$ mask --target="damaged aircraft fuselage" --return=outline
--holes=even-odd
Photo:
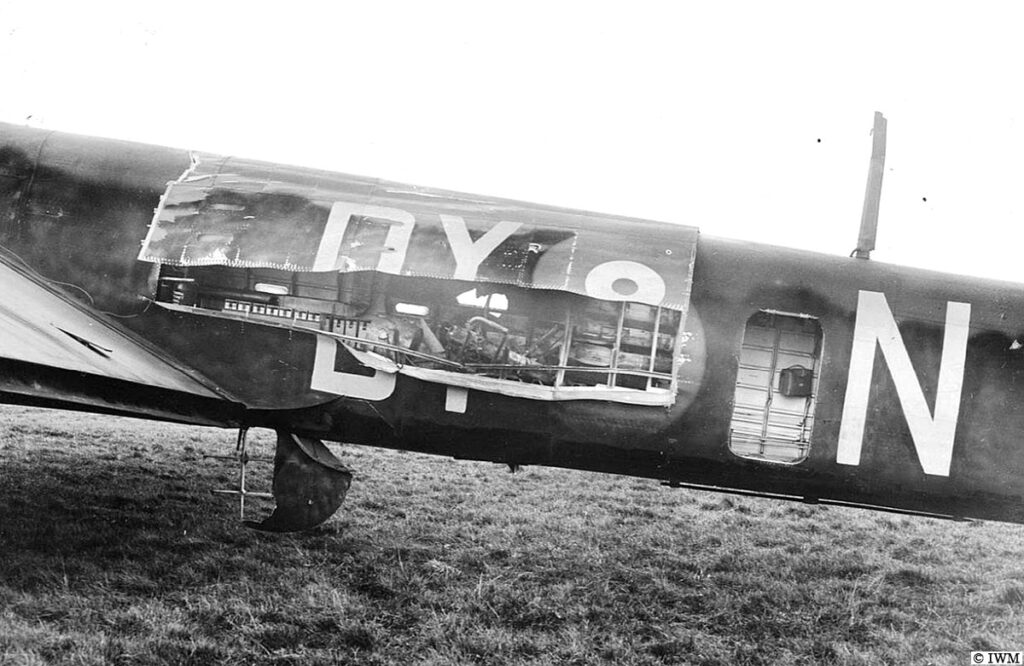
[[[651,477],[672,483],[946,515],[1024,522],[1024,455],[1017,441],[1024,425],[1019,389],[1024,383],[1024,292],[1016,285],[701,236],[691,227],[459,194],[331,173],[0,125],[0,263],[29,303],[32,289],[47,289],[95,319],[91,323],[28,327],[11,305],[0,320],[9,342],[0,343],[0,400],[234,427],[268,427],[296,435],[519,465],[549,465]],[[30,328],[71,345],[98,364],[116,363],[134,348],[152,381],[132,375],[29,356],[19,341]]]

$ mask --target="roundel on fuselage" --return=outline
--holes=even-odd
[[[664,279],[653,269],[641,263],[627,260],[614,260],[597,265],[586,275],[585,288],[588,295],[594,298],[613,301],[626,301],[657,304],[664,300],[666,289]]]

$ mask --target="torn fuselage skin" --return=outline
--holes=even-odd
[[[262,163],[215,162],[219,174],[246,175],[234,191],[181,151],[4,127],[0,159],[0,242],[41,275],[85,289],[98,309],[126,317],[117,321],[179,364],[187,365],[243,405],[245,422],[307,437],[400,448],[503,463],[554,465],[765,493],[1024,522],[1024,458],[1016,445],[1024,420],[1016,388],[1024,379],[1024,357],[1014,345],[1024,330],[1024,299],[1019,286],[705,237],[684,228],[440,192]],[[866,378],[865,390],[851,390],[850,377]],[[957,390],[955,406],[936,398]]]

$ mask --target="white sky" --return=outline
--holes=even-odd
[[[870,152],[873,112],[880,109],[890,121],[876,260],[1024,282],[1024,205],[1017,196],[1024,179],[1024,4],[919,2],[775,3],[673,2],[289,2],[57,3],[0,1],[0,121],[312,166],[430,186],[696,225],[705,233],[848,255],[856,243]]]

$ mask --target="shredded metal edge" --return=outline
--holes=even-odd
[[[198,168],[202,161],[198,153],[194,151],[189,151],[190,164],[181,175],[175,181],[169,181],[159,201],[149,225],[146,236],[142,243],[138,257],[139,261],[154,262],[160,262],[159,258],[150,256],[148,252],[152,238],[158,226],[158,221],[164,210],[167,201],[174,187],[180,183],[186,182]]]

